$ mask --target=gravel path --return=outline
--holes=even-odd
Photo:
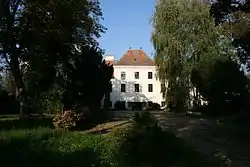
[[[151,112],[156,116],[159,121],[159,125],[165,130],[171,131],[188,142],[194,146],[200,151],[206,155],[215,157],[220,159],[224,161],[225,167],[250,167],[250,127],[245,126],[241,126],[220,124],[217,120],[200,118],[196,117],[189,117],[183,114],[177,115],[166,114],[162,112]],[[116,111],[116,115],[118,119],[126,120],[131,118],[135,113],[131,111]]]
[[[240,167],[250,167],[250,131],[249,127],[238,127],[235,125],[228,125],[220,124],[215,120],[206,119],[200,118],[193,118],[182,115],[175,115],[155,114],[159,121],[160,126],[164,129],[174,132],[178,136],[184,139],[188,142],[195,146],[198,150],[205,154],[209,156],[213,156],[219,158],[225,162],[225,166]]]

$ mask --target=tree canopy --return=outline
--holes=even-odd
[[[240,63],[247,66],[247,70],[249,70],[250,52],[250,1],[248,0],[243,1],[235,0],[217,0],[216,2],[211,5],[210,13],[215,19],[215,24],[224,26],[231,36],[232,40],[233,38],[233,43],[234,47],[238,54],[238,59]]]
[[[100,19],[102,19],[102,14],[99,1],[77,0],[39,0],[35,1],[27,0],[0,0],[0,53],[4,60],[14,79],[18,92],[21,104],[27,103],[28,101],[53,88],[59,86],[61,91],[66,91],[64,85],[76,82],[75,78],[79,79],[80,72],[86,86],[86,81],[93,77],[103,77],[105,73],[99,74],[102,72],[96,69],[106,70],[102,58],[102,51],[99,47],[97,40],[103,32],[107,29],[100,24]],[[93,69],[91,77],[86,73],[81,72]],[[84,90],[91,89],[93,85],[89,84]],[[76,83],[66,89],[75,89]]]
[[[216,56],[227,54],[234,55],[228,48],[230,48],[230,40],[223,34],[223,30],[220,26],[216,27],[213,19],[210,15],[208,6],[200,1],[182,0],[159,0],[156,6],[154,15],[153,16],[153,26],[154,30],[152,34],[152,41],[156,51],[155,58],[159,78],[167,87],[166,98],[165,98],[168,108],[174,108],[177,110],[182,110],[187,107],[188,98],[190,101],[190,91],[192,86],[190,83],[191,70],[197,67],[199,63]]]

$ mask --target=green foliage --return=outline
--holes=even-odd
[[[37,128],[37,126],[22,126],[16,124],[15,128],[7,131],[8,127],[0,132],[0,148],[1,164],[8,164],[9,167],[21,166],[29,167],[34,166],[42,167],[47,166],[64,167],[90,167],[94,166],[99,167],[137,167],[144,166],[149,167],[174,166],[179,167],[192,166],[196,167],[205,166],[217,166],[204,161],[205,157],[202,156],[191,147],[185,145],[181,139],[177,138],[172,134],[163,132],[159,127],[148,125],[150,126],[138,126],[135,121],[133,124],[127,123],[115,128],[110,134],[104,135],[95,135],[84,132],[69,132],[62,130],[54,130],[47,128]],[[5,126],[8,121],[0,120],[1,128]],[[141,116],[142,119],[150,116]],[[11,120],[9,124],[14,124]],[[140,124],[141,121],[136,121]],[[29,130],[26,128],[32,128]]]
[[[33,130],[16,130],[1,132],[0,135],[0,154],[2,158],[2,163],[7,164],[11,167],[18,166],[23,166],[28,167],[35,166],[42,167],[46,166],[65,167],[89,167],[93,166],[100,167],[115,167],[116,163],[113,158],[113,149],[114,145],[110,140],[103,137],[99,135],[92,135],[84,133],[76,133],[61,131],[53,131],[50,129],[35,129]]]
[[[201,94],[209,103],[210,107],[215,108],[211,111],[219,110],[219,112],[224,112],[224,114],[229,114],[232,112],[236,112],[240,113],[241,109],[246,109],[247,91],[248,80],[243,71],[240,71],[239,65],[227,57],[218,57],[218,58],[208,61],[203,64],[198,68],[193,70],[191,80],[192,82]]]
[[[87,118],[86,118],[82,112],[81,113],[77,113],[73,111],[66,111],[62,114],[57,114],[53,120],[53,125],[54,123],[55,128],[60,129],[68,130],[72,130],[76,129],[78,124],[80,123],[78,122],[86,121]]]
[[[99,94],[103,95],[103,86],[106,79],[100,73],[104,68],[101,62],[102,56],[97,41],[100,36],[106,29],[99,23],[102,18],[102,14],[99,1],[91,1],[85,0],[77,1],[59,0],[41,1],[21,0],[9,1],[1,1],[0,8],[0,54],[4,59],[7,66],[13,76],[17,90],[19,101],[23,103],[25,107],[31,103],[33,98],[40,98],[42,92],[46,92],[55,86],[59,86],[64,90],[72,91],[78,83],[80,72],[83,79],[83,83],[86,83],[86,78],[91,78],[95,79],[101,76],[103,80],[97,85],[93,85],[97,89],[98,94],[91,95],[91,98],[87,99],[85,95],[85,103],[95,102],[101,98]],[[88,90],[92,90],[92,79],[91,82],[81,86]],[[90,46],[96,49],[89,49]],[[99,71],[97,70],[99,66],[101,66]],[[77,98],[75,95],[72,100]],[[80,60],[84,59],[84,63]],[[76,83],[70,85],[68,83]],[[78,92],[82,93],[80,89]],[[78,66],[84,66],[81,68]],[[74,89],[72,92],[76,92]]]
[[[137,112],[135,113],[133,121],[134,121],[134,126],[147,127],[151,127],[158,126],[158,122],[156,118],[149,112],[148,111],[144,111],[142,112]]]
[[[155,61],[157,68],[158,77],[163,84],[167,86],[165,99],[167,108],[176,111],[184,111],[187,109],[188,99],[190,99],[190,90],[192,87],[190,80],[191,70],[196,67],[202,62],[213,57],[224,54],[233,55],[231,51],[228,49],[230,45],[228,38],[222,35],[224,33],[222,27],[215,27],[214,21],[209,12],[209,7],[197,0],[193,1],[185,0],[158,0],[155,8],[155,12],[153,16],[153,26],[154,30],[152,34],[152,41],[156,52],[155,57]]]
[[[61,96],[61,92],[58,90],[54,89],[48,92],[44,92],[38,100],[40,100],[42,111],[49,114],[54,114],[58,113],[62,111]]]
[[[218,0],[212,4],[211,7],[210,12],[213,17],[214,17],[216,25],[223,25],[228,32],[232,39],[235,50],[237,50],[238,56],[238,61],[242,64],[247,65],[247,70],[249,70],[250,66],[249,62],[250,58],[250,44],[249,46],[250,40],[250,20],[249,22],[250,14],[250,1],[248,0],[244,1],[226,0]],[[227,18],[231,18],[232,19],[227,19]]]
[[[40,127],[47,128],[53,128],[52,121],[53,118],[48,116],[42,117],[38,115],[32,115],[35,117],[31,118],[21,118],[17,115],[6,115],[0,117],[0,128],[2,131],[6,131],[18,129],[24,129],[22,130],[29,129],[35,129]]]
[[[103,98],[105,94],[109,89],[110,79],[111,81],[113,71],[113,67],[106,64],[102,57],[102,53],[100,49],[86,46],[82,48],[81,52],[75,59],[72,63],[67,65],[70,69],[63,69],[62,75],[68,76],[67,78],[63,78],[60,83],[64,91],[63,94],[63,101],[65,109],[71,109],[75,106],[80,105],[86,105],[94,110],[99,110],[100,105]]]
[[[191,147],[185,144],[182,140],[178,138],[173,134],[169,132],[164,132],[161,128],[157,126],[157,120],[150,113],[146,112],[136,113],[132,124],[126,124],[116,128],[112,130],[108,137],[115,139],[116,147],[116,151],[115,158],[119,161],[119,166],[124,167],[130,166],[131,167],[163,167],[174,166],[178,167],[191,166],[217,166],[216,164],[212,164],[206,161],[204,157],[203,157]]]

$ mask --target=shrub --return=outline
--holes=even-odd
[[[134,116],[134,125],[136,126],[145,127],[158,126],[158,122],[156,118],[153,115],[147,111],[142,111],[144,112],[136,112]]]
[[[41,105],[42,111],[46,113],[51,114],[60,113],[62,111],[61,96],[61,92],[58,90],[50,90],[50,91],[43,93],[42,94],[40,98],[41,100],[42,98]]]
[[[114,105],[115,109],[118,110],[125,110],[126,109],[125,104],[125,102],[121,101],[116,101]]]
[[[123,139],[120,139],[120,146],[118,156],[119,154],[119,159],[124,166],[134,166],[138,167],[143,166],[154,166],[161,167],[169,166],[175,163],[181,156],[181,150],[178,144],[178,139],[171,133],[163,132],[161,128],[157,124],[157,120],[148,112],[139,112],[141,113],[136,113],[134,118],[133,125],[131,128],[126,129],[125,133],[116,133],[116,135],[122,135]]]
[[[148,102],[148,108],[146,109],[151,110],[160,110],[161,107],[160,104],[151,102]]]
[[[60,114],[56,115],[54,119],[53,118],[53,123],[55,127],[56,128],[58,129],[73,130],[77,128],[77,124],[78,124],[83,121],[87,119],[86,118],[83,113],[77,113],[71,110],[67,111],[66,111],[62,114]]]

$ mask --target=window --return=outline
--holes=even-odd
[[[139,92],[139,84],[135,84],[134,86],[134,90],[135,92]]]
[[[148,84],[148,92],[153,92],[153,84]]]
[[[161,101],[161,107],[165,107],[165,101]]]
[[[166,92],[166,88],[165,84],[161,84],[161,91],[162,93]]]
[[[135,79],[139,79],[139,72],[135,72]]]
[[[152,79],[153,77],[153,73],[152,72],[148,72],[148,79]]]
[[[164,92],[162,92],[162,98],[165,99],[166,93]]]
[[[121,72],[121,80],[125,80],[126,78],[126,73],[125,72]]]
[[[126,85],[125,84],[121,84],[121,92],[126,92]]]

